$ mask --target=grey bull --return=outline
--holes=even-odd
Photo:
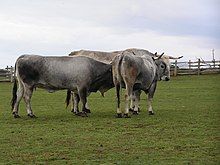
[[[17,81],[14,81],[12,104],[13,114],[15,118],[19,117],[18,112],[19,104],[23,96],[23,98],[26,104],[26,109],[29,117],[35,117],[32,110],[31,105],[31,100],[33,89],[37,87],[44,88],[51,92],[53,91],[66,89],[78,94],[81,101],[83,105],[82,108],[82,112],[86,110],[85,105],[87,101],[87,97],[89,92],[95,92],[101,88],[105,88],[105,85],[111,86],[112,81],[109,82],[109,78],[112,74],[111,69],[111,65],[106,64],[102,63],[90,58],[78,56],[74,57],[63,56],[56,56],[50,57],[34,55],[21,55],[17,60],[15,65],[16,71],[16,75]],[[17,90],[17,82],[19,86]]]
[[[123,51],[120,55],[116,56],[112,63],[113,80],[116,88],[117,102],[117,111],[118,117],[129,117],[128,112],[129,114],[129,100],[132,98],[133,90],[143,90],[147,95],[148,93],[148,110],[152,115],[153,113],[152,105],[152,100],[156,89],[157,83],[158,80],[162,80],[169,81],[170,79],[170,70],[168,65],[161,59],[162,55],[157,58],[159,59],[155,59],[151,57],[147,56],[134,56],[135,53],[131,53],[127,51]],[[125,110],[123,115],[122,112],[120,108],[120,91],[121,86],[124,82],[126,90],[125,93]],[[134,112],[138,113],[136,108]]]
[[[151,53],[150,51],[143,49],[132,48],[128,49],[119,51],[106,52],[102,51],[98,51],[84,50],[74,51],[69,54],[69,56],[86,56],[94,59],[104,63],[110,64],[116,56],[124,51],[133,52],[135,55],[140,56],[144,55],[154,57],[159,57],[159,55]],[[163,61],[167,63],[169,63],[169,60],[172,59],[174,60],[182,58],[183,56],[174,57],[174,56],[167,55],[163,55],[162,58]]]
[[[69,54],[71,56],[84,56],[89,57],[94,59],[105,63],[110,64],[116,56],[123,52],[123,51],[104,52],[100,51],[81,50],[77,51],[74,51]],[[132,48],[130,49],[126,49],[126,51],[127,51],[134,54],[136,56],[140,56],[155,57],[159,57],[159,55],[157,55],[157,53],[154,54],[144,49],[140,49]],[[130,107],[130,111],[135,109],[136,112],[139,108],[139,105],[141,90],[135,90],[132,96]],[[182,56],[176,57],[175,57],[168,55],[164,55],[160,58],[167,64],[168,67],[170,64],[170,59],[178,59],[182,58]],[[78,100],[79,100],[77,96],[74,96],[73,103],[74,101],[74,107],[73,111],[77,111],[78,107]],[[108,90],[102,90],[102,95],[104,95],[104,92]],[[149,112],[150,115],[154,114],[151,112]],[[87,104],[87,107],[89,110],[88,106]],[[68,94],[70,94],[69,91]],[[111,88],[110,86],[109,88]]]

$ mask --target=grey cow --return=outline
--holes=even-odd
[[[159,55],[151,53],[150,51],[143,49],[132,48],[128,49],[119,51],[106,52],[102,51],[98,51],[84,50],[74,51],[69,54],[69,56],[86,56],[94,59],[101,62],[105,63],[110,64],[116,56],[124,51],[133,52],[134,54],[135,55],[140,56],[144,55],[154,57],[159,57]],[[169,60],[172,59],[174,59],[173,60],[182,58],[183,56],[174,57],[174,56],[167,55],[163,55],[162,58],[162,59],[164,62],[169,63]]]
[[[110,64],[116,56],[123,52],[123,51],[104,52],[100,51],[81,50],[77,51],[74,51],[69,54],[71,56],[84,56],[92,58],[99,61],[103,62],[107,64]],[[136,56],[158,57],[160,56],[156,53],[154,54],[144,49],[143,49],[132,48],[124,50],[127,51],[131,53]],[[139,109],[139,105],[141,90],[135,90],[132,96],[130,107],[130,110],[134,110],[135,112],[134,111],[135,115],[138,109]],[[166,64],[169,68],[170,63],[169,59],[179,59],[183,56],[175,57],[168,55],[163,55],[161,58]],[[74,108],[73,111],[77,111],[78,107],[78,103],[79,99],[78,99],[77,95],[75,95],[73,100],[74,104]],[[108,90],[106,89],[101,91],[102,95]],[[150,112],[149,112],[150,115],[154,114]],[[68,92],[68,96],[70,93],[71,92]],[[107,88],[110,89],[111,87]],[[68,99],[70,98],[69,96]],[[87,107],[89,110],[88,106]]]
[[[33,89],[37,87],[44,88],[51,92],[53,91],[66,89],[78,94],[81,101],[83,105],[82,108],[82,112],[86,110],[85,105],[87,101],[87,97],[89,92],[95,92],[101,88],[106,85],[108,86],[112,81],[109,82],[109,77],[111,77],[111,65],[106,64],[102,63],[90,58],[86,57],[82,57],[76,56],[77,57],[59,56],[47,57],[43,56],[33,55],[21,55],[17,60],[15,65],[16,71],[16,76],[19,86],[17,90],[17,81],[14,82],[12,104],[13,114],[15,118],[19,117],[18,112],[19,104],[23,96],[26,106],[27,112],[29,117],[35,117],[30,104],[33,91]]]
[[[122,84],[124,83],[126,88],[125,95],[125,106],[124,117],[129,117],[128,113],[129,111],[129,101],[132,96],[133,90],[143,90],[147,95],[148,93],[148,110],[150,114],[153,114],[153,111],[151,103],[156,89],[157,81],[159,80],[163,80],[167,81],[170,80],[170,71],[169,67],[161,58],[163,54],[156,59],[153,58],[149,56],[134,56],[135,53],[127,52],[129,51],[125,51],[120,54],[121,55],[116,56],[112,63],[113,80],[116,88],[117,102],[117,111],[118,117],[123,117],[122,112],[120,108],[120,89]]]

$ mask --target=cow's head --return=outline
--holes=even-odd
[[[169,60],[165,60],[163,57],[164,53],[161,54],[161,55],[156,58],[153,58],[157,67],[157,72],[158,80],[169,81],[170,79],[170,65]]]

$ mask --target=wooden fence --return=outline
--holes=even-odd
[[[0,69],[0,82],[13,82],[14,80],[14,68],[12,66],[10,67],[7,66],[5,69]]]
[[[199,61],[193,61],[189,60],[188,62],[177,62],[177,60],[173,63],[171,63],[171,76],[184,75],[196,75],[207,74],[211,74],[220,73],[220,61],[214,61],[216,60],[210,61],[204,61],[200,59],[197,60]]]

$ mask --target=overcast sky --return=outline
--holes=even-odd
[[[8,65],[14,65],[15,61],[20,55],[25,54],[54,55],[67,55],[72,51],[81,49],[100,50],[106,51],[119,50],[130,48],[144,48],[154,53],[155,52],[173,55],[184,55],[182,61],[193,60],[200,57],[206,60],[212,60],[211,50],[215,48],[215,58],[220,59],[220,0],[181,0],[183,1],[174,0],[79,0],[0,0],[0,68],[4,68]]]

